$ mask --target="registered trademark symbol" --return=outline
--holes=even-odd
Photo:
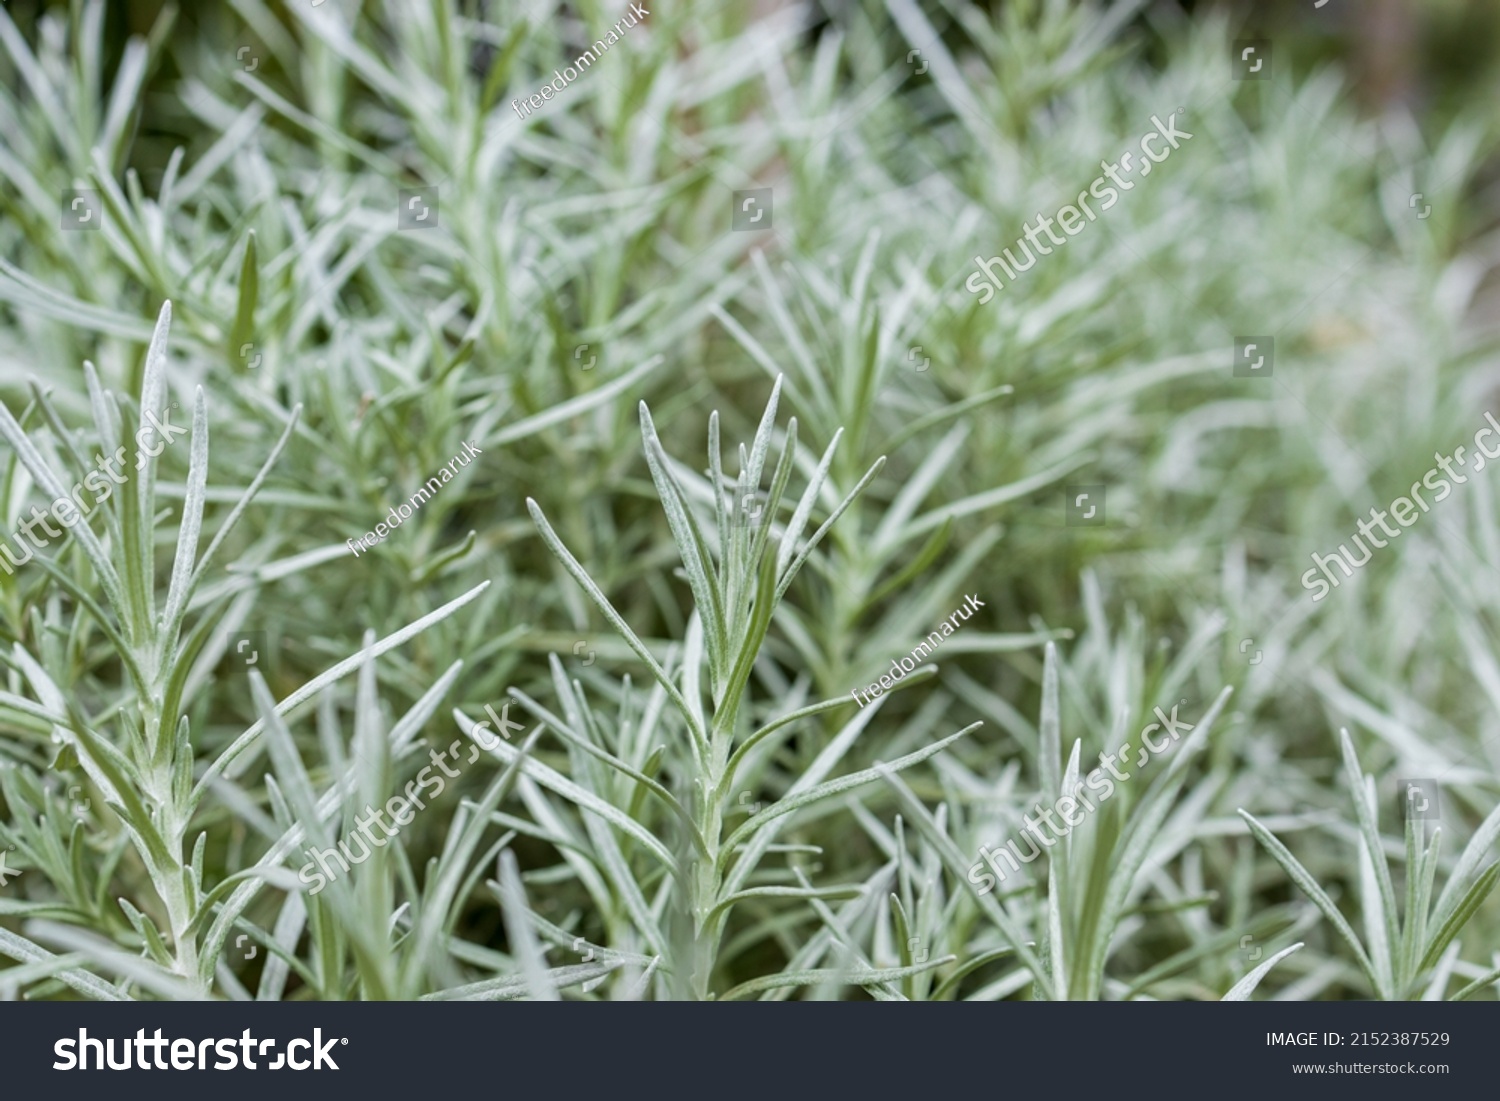
[[[349,1041],[348,1041],[347,1037],[341,1039],[341,1044],[346,1045],[347,1045]]]

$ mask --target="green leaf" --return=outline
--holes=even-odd
[[[1492,865],[1476,878],[1468,890],[1434,933],[1427,945],[1419,965],[1419,971],[1423,971],[1435,965],[1446,947],[1462,930],[1494,888],[1500,877],[1500,862]]]
[[[833,968],[780,973],[745,982],[732,988],[719,997],[718,1001],[736,1001],[763,992],[788,987],[816,985],[825,983],[865,987],[893,982],[934,970],[953,961],[956,957],[949,955],[908,967],[849,970]]]
[[[678,483],[668,469],[668,461],[646,406],[643,401],[638,408],[648,465],[686,572],[698,612],[705,618],[705,638],[715,685],[723,683],[729,642],[724,607],[720,599],[719,587],[706,541]]]
[[[313,697],[327,685],[333,683],[370,660],[398,647],[435,624],[447,618],[486,590],[491,582],[485,581],[459,597],[374,644],[339,662],[292,693],[275,706],[276,715],[284,715]],[[264,729],[266,720],[263,716],[242,734],[210,765],[194,789],[194,801],[199,800],[213,779],[226,771],[232,762],[256,740]]]
[[[813,804],[913,766],[941,752],[956,741],[982,726],[983,722],[975,722],[957,732],[919,750],[890,762],[843,776],[782,799],[752,817],[732,833],[724,843],[719,860],[721,867],[731,858],[736,845],[774,820]]]
[[[1500,834],[1500,804],[1487,816],[1475,832],[1454,865],[1443,890],[1440,894],[1431,918],[1432,925],[1441,925],[1445,923],[1469,887],[1473,877]]]
[[[516,858],[511,851],[500,853],[499,874],[502,901],[502,914],[505,924],[508,944],[520,967],[520,975],[532,1001],[559,1001],[557,989],[547,968],[529,919],[530,910],[521,882]]]
[[[608,599],[552,529],[536,502],[528,497],[527,506],[544,542],[593,601],[611,624],[645,663],[664,691],[687,721],[700,761],[707,761],[709,756],[705,734],[698,726],[694,712],[655,658],[610,603]]]
[[[100,1001],[134,1001],[129,995],[112,984],[88,972],[71,967],[58,971],[55,977],[71,989],[89,998]],[[23,964],[50,964],[59,962],[59,958],[31,940],[0,927],[0,953]],[[4,18],[3,11],[0,11],[0,19]]]
[[[1329,921],[1350,948],[1372,987],[1383,998],[1390,994],[1382,986],[1371,962],[1357,936],[1332,901],[1311,875],[1274,835],[1249,813],[1241,809],[1239,813],[1255,837]]]
[[[252,353],[255,334],[255,316],[259,293],[259,275],[255,230],[247,230],[244,252],[240,270],[236,311],[229,331],[227,351],[232,365],[238,370],[249,370],[245,358],[247,346],[251,346]]]
[[[959,882],[969,882],[967,860],[928,811],[899,777],[888,773],[884,778],[895,792],[907,817],[914,822],[937,853],[944,867]],[[1034,981],[1043,997],[1056,1000],[1060,994],[1050,974],[1015,921],[994,894],[974,892],[974,896],[979,906],[1003,933],[1022,964],[1030,971]]]
[[[164,650],[174,645],[192,593],[189,587],[201,532],[205,501],[208,457],[208,430],[206,406],[203,390],[200,386],[195,393],[191,442],[190,466],[175,557],[164,611],[161,645]]]
[[[578,805],[582,809],[596,814],[618,828],[631,835],[668,868],[674,868],[676,863],[671,853],[662,842],[637,822],[627,816],[618,808],[534,758],[521,756],[519,750],[503,741],[497,741],[484,750],[508,764],[520,759],[522,770],[526,775]],[[476,722],[456,708],[452,716],[467,736],[473,739]]]
[[[1346,779],[1349,785],[1360,828],[1362,843],[1377,885],[1380,910],[1384,920],[1384,944],[1392,946],[1400,943],[1400,924],[1397,914],[1394,890],[1375,818],[1374,797],[1360,767],[1347,729],[1340,729],[1340,742]],[[1388,951],[1379,951],[1372,940],[1371,949],[1374,964],[1386,978],[1386,989],[1390,988],[1392,980]]]
[[[1222,1001],[1247,1001],[1262,980],[1278,962],[1305,946],[1301,941],[1278,952],[1257,966],[1239,981],[1223,996]]]
[[[1500,980],[1500,967],[1495,967],[1477,979],[1463,987],[1447,1000],[1455,1002],[1467,1000],[1475,994],[1488,987]]]
[[[1055,799],[1061,795],[1061,749],[1058,662],[1056,644],[1049,641],[1045,646],[1040,725],[1040,738],[1038,754],[1043,796]]]

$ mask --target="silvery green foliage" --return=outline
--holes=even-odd
[[[1494,997],[1496,735],[1500,733],[1500,535],[1494,486],[1478,477],[1317,606],[1297,584],[1307,558],[1461,442],[1493,380],[1494,330],[1482,323],[1493,200],[1474,185],[1495,149],[1494,96],[1449,121],[1356,116],[1337,69],[1278,73],[1274,88],[1226,79],[1232,28],[1217,14],[1163,21],[1137,3],[853,3],[809,43],[793,17],[753,20],[750,5],[665,9],[583,74],[545,117],[518,122],[507,102],[556,66],[590,9],[458,4],[277,5],[241,0],[115,44],[103,0],[22,16],[0,7],[0,168],[11,201],[0,224],[0,516],[8,533],[175,399],[192,435],[148,461],[88,521],[0,580],[0,993],[31,998],[1191,998]],[[1096,225],[982,307],[960,289],[973,264],[1099,175],[1099,161],[1180,106],[1195,137]],[[968,868],[1095,759],[1182,698],[1200,727],[997,893],[975,894]],[[298,871],[457,739],[474,763],[367,862],[313,896]],[[973,590],[989,605],[929,668],[863,710],[848,698]],[[484,453],[367,556],[345,547],[469,439]],[[1389,827],[1392,786],[1405,775],[1439,779],[1447,844]],[[1275,389],[1243,389],[1228,368],[1234,332],[1277,332]],[[774,188],[775,237],[731,231],[729,195],[751,184]],[[1063,486],[1108,480],[1109,525],[1065,528]],[[100,230],[58,233],[59,193],[97,191]],[[404,232],[394,196],[436,187],[438,225]],[[480,740],[474,720],[508,701],[531,725],[520,737]],[[269,643],[253,669],[234,657],[249,630]]]
[[[1331,898],[1290,851],[1266,827],[1245,811],[1240,812],[1255,836],[1332,925],[1353,954],[1373,996],[1383,999],[1411,999],[1426,989],[1437,993],[1446,989],[1457,954],[1447,950],[1491,892],[1500,876],[1500,861],[1480,869],[1500,829],[1500,808],[1490,815],[1467,844],[1435,901],[1433,891],[1440,856],[1441,826],[1435,827],[1427,838],[1424,819],[1409,812],[1404,815],[1406,884],[1403,906],[1398,907],[1390,866],[1377,824],[1376,784],[1361,771],[1348,730],[1339,732],[1344,768],[1359,826],[1360,905],[1367,937],[1363,943]],[[1464,986],[1453,998],[1465,999],[1500,977],[1500,967]]]
[[[675,676],[660,664],[557,535],[536,502],[527,502],[545,542],[644,663],[675,712],[675,722],[660,718],[656,733],[676,736],[660,748],[640,744],[624,758],[592,743],[599,728],[585,721],[586,705],[577,686],[568,686],[554,658],[554,677],[570,723],[521,698],[580,752],[573,753],[573,777],[599,777],[584,753],[646,788],[674,814],[684,840],[675,855],[660,841],[646,848],[666,863],[665,908],[690,917],[676,942],[654,920],[635,930],[683,989],[700,998],[714,994],[716,958],[726,923],[738,903],[776,898],[811,900],[861,894],[861,885],[813,887],[799,874],[797,885],[786,884],[785,872],[760,873],[788,817],[931,758],[974,729],[977,723],[879,767],[831,776],[880,706],[849,717],[808,767],[785,784],[784,794],[736,825],[725,818],[743,808],[734,793],[757,790],[778,746],[814,716],[849,709],[842,696],[784,712],[757,726],[750,722],[750,680],[779,604],[798,572],[834,524],[884,464],[880,459],[833,506],[816,530],[809,530],[838,442],[837,432],[796,503],[786,494],[797,459],[797,421],[790,420],[763,500],[760,487],[770,453],[781,386],[778,379],[749,450],[740,447],[740,470],[732,482],[723,474],[717,413],[710,416],[707,485],[673,469],[645,404],[639,408],[647,461],[670,525],[695,605]],[[610,882],[609,896],[595,898],[602,912],[626,908],[640,922],[650,914],[627,855],[607,843],[608,831],[597,831],[596,873]],[[800,969],[723,991],[725,999],[825,980],[821,972]],[[872,968],[867,961],[841,974],[845,981],[867,986],[899,979],[924,968]],[[648,763],[674,776],[676,794],[640,771]],[[696,500],[711,501],[712,524],[699,523]],[[573,783],[559,778],[550,787],[566,798]],[[502,746],[497,751],[505,760],[520,760],[519,752]],[[598,804],[597,798],[578,802],[587,810]],[[536,765],[538,781],[546,783],[544,766]]]

